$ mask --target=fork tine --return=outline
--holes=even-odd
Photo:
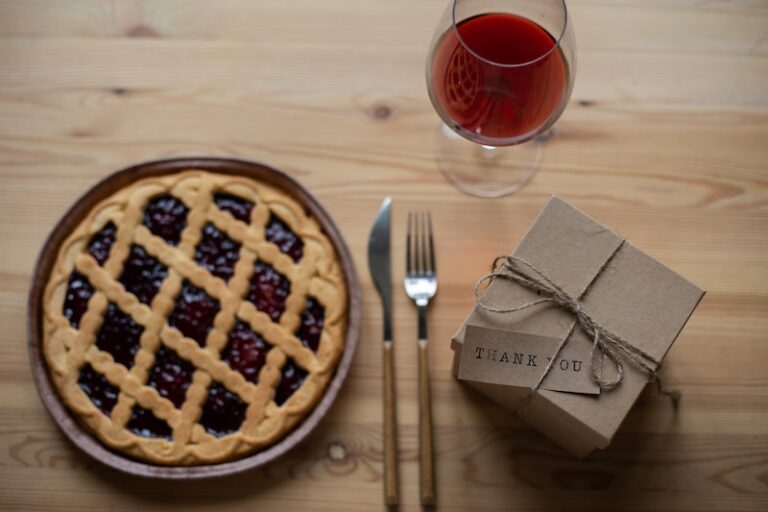
[[[424,212],[420,212],[420,242],[421,247],[420,248],[421,265],[422,275],[426,275],[429,271],[429,268],[427,264],[427,248],[426,241],[427,237],[426,232],[426,216]]]
[[[413,212],[413,233],[414,237],[412,243],[413,243],[412,248],[413,268],[414,276],[418,276],[421,272],[419,254],[419,244],[420,236],[418,220],[418,212]]]
[[[409,276],[413,273],[412,258],[412,219],[413,215],[412,212],[409,212],[408,217],[407,231],[406,244],[406,275]]]
[[[416,233],[416,237],[414,241],[416,248],[414,251],[414,258],[416,258],[416,263],[417,275],[421,276],[424,272],[424,261],[422,257],[421,244],[421,238],[423,234],[421,230],[421,217],[420,212],[414,212],[413,217],[413,226]]]
[[[434,250],[433,233],[431,216],[431,212],[427,212],[428,230],[427,228],[428,238],[429,251],[430,265],[430,271],[432,274],[436,274],[435,254]]]
[[[421,239],[420,212],[415,210],[414,215],[414,264],[416,275],[420,276],[422,272],[421,259]]]

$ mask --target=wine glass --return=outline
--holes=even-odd
[[[565,0],[452,0],[441,18],[432,41],[426,68],[427,88],[434,107],[444,122],[438,130],[437,160],[441,171],[460,190],[480,197],[498,197],[513,193],[527,184],[539,168],[543,141],[550,136],[549,129],[561,115],[571,95],[575,73],[575,42]]]

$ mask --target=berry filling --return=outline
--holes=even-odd
[[[268,223],[266,227],[266,231],[265,236],[266,240],[277,245],[282,252],[290,256],[297,263],[302,257],[304,244],[286,224],[276,216],[271,215]]]
[[[307,376],[307,372],[298,366],[292,359],[288,359],[281,371],[281,379],[275,391],[274,401],[280,406],[302,385]]]
[[[115,362],[119,363],[130,369],[133,365],[134,357],[140,347],[140,338],[144,328],[138,324],[128,315],[124,313],[114,304],[110,302],[103,322],[96,336],[96,346],[101,350],[111,354]]]
[[[90,399],[97,408],[102,411],[105,415],[110,416],[112,410],[117,401],[120,390],[119,388],[110,384],[104,376],[94,370],[90,364],[86,363],[81,369],[79,373],[78,384],[83,391]]]
[[[295,334],[302,344],[315,352],[317,351],[324,324],[324,307],[313,297],[309,297],[305,308],[301,316],[300,325]]]
[[[254,303],[257,309],[267,314],[273,321],[277,322],[285,309],[285,303],[287,298],[290,293],[290,282],[270,265],[262,262],[257,262],[254,267],[254,271],[246,297],[246,299]]]
[[[130,253],[124,264],[122,273],[119,280],[126,290],[136,296],[140,302],[149,305],[159,290],[162,283],[167,275],[168,269],[158,260],[149,254],[140,246],[133,244]]]
[[[78,329],[80,321],[87,308],[89,299],[93,295],[94,291],[87,277],[74,270],[70,277],[67,288],[63,308],[63,316],[68,319],[72,327]]]
[[[138,405],[135,405],[130,419],[126,426],[127,429],[135,434],[143,437],[171,439],[172,435],[171,429],[167,422],[158,418],[151,410],[145,409]]]
[[[202,414],[199,422],[205,429],[209,433],[217,437],[221,437],[238,430],[244,420],[247,404],[242,401],[239,396],[227,390],[219,382],[213,382],[209,388],[207,399],[202,409]]]
[[[107,259],[112,246],[116,239],[117,227],[110,220],[100,231],[93,235],[89,242],[88,249],[88,253],[102,266]]]
[[[222,353],[221,359],[229,364],[229,366],[243,375],[248,382],[257,383],[259,372],[266,362],[267,353],[272,347],[259,334],[252,330],[248,324],[239,320],[229,334],[227,345]]]
[[[186,392],[190,385],[192,380],[192,376],[195,369],[193,365],[187,361],[179,357],[176,352],[163,346],[159,348],[155,356],[155,362],[149,373],[148,384],[157,390],[160,395],[169,400],[178,408],[184,404]]]
[[[220,309],[219,301],[209,295],[203,290],[186,281],[183,282],[181,292],[177,298],[174,308],[168,319],[169,325],[178,329],[186,336],[196,341],[200,347],[205,346],[207,336]]]
[[[250,224],[251,218],[251,214],[254,204],[251,202],[236,196],[224,193],[214,193],[214,202],[219,209],[223,211],[228,212],[235,218],[247,224]]]
[[[143,224],[154,234],[162,238],[168,243],[175,246],[180,240],[181,234],[187,223],[186,218],[189,210],[183,202],[170,195],[163,195],[155,197],[149,201],[144,211]]]
[[[240,244],[232,240],[224,233],[218,229],[211,223],[207,223],[204,228],[201,239],[196,249],[195,260],[198,264],[209,271],[215,276],[227,281],[231,278],[234,273],[234,268],[239,258]]]

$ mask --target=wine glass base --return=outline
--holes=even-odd
[[[523,188],[533,177],[539,168],[541,159],[543,142],[548,137],[546,133],[525,143],[513,146],[493,147],[474,143],[460,136],[443,123],[437,130],[436,141],[437,150],[436,156],[439,169],[448,180],[461,191],[474,196],[486,198],[495,198],[512,194]]]

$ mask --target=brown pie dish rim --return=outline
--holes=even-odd
[[[189,157],[149,161],[130,166],[105,177],[81,196],[59,220],[45,241],[35,266],[28,302],[28,348],[33,375],[41,399],[55,421],[67,437],[80,449],[100,462],[126,473],[147,477],[171,479],[191,479],[230,475],[267,464],[279,457],[304,440],[320,422],[334,401],[349,370],[359,336],[361,320],[361,295],[360,286],[351,254],[338,228],[321,204],[304,186],[283,171],[262,163],[231,158],[209,157]],[[52,380],[43,349],[43,317],[45,288],[56,263],[58,253],[69,234],[100,201],[142,179],[178,173],[190,169],[197,169],[214,173],[241,176],[276,187],[300,203],[319,224],[336,251],[346,284],[348,317],[343,353],[334,374],[317,404],[295,428],[279,441],[265,449],[232,461],[192,466],[178,466],[160,465],[139,461],[108,448],[91,433],[65,405]]]

